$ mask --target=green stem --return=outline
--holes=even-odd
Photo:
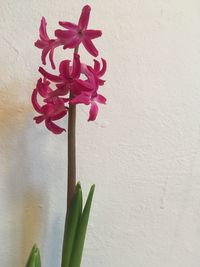
[[[68,118],[68,173],[67,196],[67,208],[69,209],[73,196],[75,192],[76,180],[76,106],[74,105],[69,105]],[[74,50],[74,54],[77,54],[78,52],[78,48],[77,46]],[[72,98],[72,94],[70,92],[70,98]]]

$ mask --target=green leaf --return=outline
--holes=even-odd
[[[26,267],[41,267],[41,263],[40,254],[39,250],[36,245],[34,245],[31,251],[27,262]]]
[[[69,267],[80,267],[82,256],[83,249],[85,240],[86,233],[88,222],[91,206],[92,201],[95,187],[95,185],[93,185],[90,190],[84,209],[79,222],[77,230],[74,244],[72,253]]]
[[[63,244],[62,259],[62,267],[69,267],[70,259],[71,256],[75,238],[78,224],[82,211],[82,191],[80,183],[77,183],[74,196],[70,207],[69,210],[66,215],[65,227]]]

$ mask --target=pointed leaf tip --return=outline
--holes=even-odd
[[[79,180],[76,185],[76,189],[81,189],[81,184]]]
[[[27,262],[26,267],[41,267],[41,262],[40,253],[38,247],[35,245],[34,245],[31,251]]]

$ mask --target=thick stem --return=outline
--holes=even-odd
[[[76,106],[74,105],[69,105],[68,120],[68,170],[67,198],[67,208],[69,208],[75,191],[76,181]],[[75,48],[74,53],[78,53],[78,48],[79,47]],[[70,98],[72,98],[72,94],[70,92]]]
[[[67,202],[67,208],[69,208],[73,196],[75,191],[76,179],[76,139],[75,135],[76,125],[76,106],[74,105],[70,105],[69,109],[68,118],[68,183]]]

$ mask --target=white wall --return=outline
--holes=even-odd
[[[77,21],[82,6],[87,3],[92,6],[90,26],[102,29],[104,34],[96,43],[101,53],[108,61],[107,83],[103,90],[108,99],[108,105],[101,109],[98,119],[95,123],[87,123],[87,109],[81,106],[78,110],[78,177],[82,182],[85,194],[92,183],[96,184],[95,196],[83,260],[82,267],[134,267],[200,267],[200,4],[198,0],[122,0],[97,1],[47,0],[0,0],[0,31],[1,35],[0,48],[0,227],[0,258],[2,267],[24,266],[28,252],[35,241],[41,249],[43,266],[59,266],[64,218],[66,191],[66,135],[54,136],[41,125],[37,127],[32,120],[34,113],[30,101],[31,92],[38,77],[37,69],[40,62],[40,51],[33,47],[33,43],[37,38],[40,19],[43,14],[47,19],[49,32],[56,28],[58,20],[68,20]],[[57,58],[61,56],[57,50]]]

